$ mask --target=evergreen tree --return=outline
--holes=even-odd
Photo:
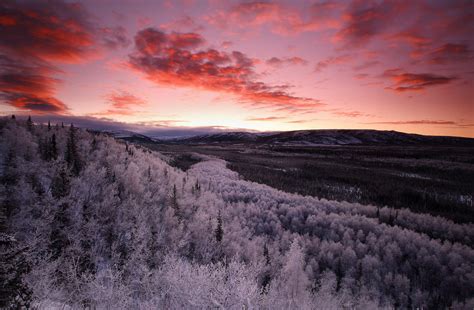
[[[76,133],[73,124],[71,124],[67,142],[65,158],[68,166],[71,170],[73,174],[77,176],[80,173],[82,166],[77,150]]]
[[[27,124],[27,128],[31,133],[33,130],[33,123],[31,117],[32,116],[29,116],[26,123]]]
[[[177,217],[179,218],[180,216],[180,209],[177,198],[177,192],[176,185],[173,185],[173,189],[171,199],[171,204],[174,210]]]
[[[52,254],[51,258],[54,260],[58,259],[62,254],[64,250],[69,244],[69,240],[67,234],[67,229],[70,225],[70,220],[68,212],[69,206],[67,203],[62,203],[58,208],[54,216],[53,221],[51,224],[50,247],[51,253]]]
[[[265,261],[265,265],[261,282],[262,291],[265,292],[267,292],[269,287],[269,285],[272,279],[271,280],[270,267],[269,269],[270,263],[270,259],[269,252],[268,248],[266,244],[264,244],[263,254]]]
[[[265,259],[265,263],[266,265],[270,265],[270,260],[269,251],[267,246],[265,243],[263,253]]]
[[[51,193],[54,198],[59,199],[66,196],[69,192],[70,186],[69,181],[69,177],[64,167],[61,167],[60,171],[57,173],[52,182],[51,189]]]
[[[56,160],[58,156],[58,152],[56,138],[56,134],[53,134],[50,143],[50,154],[52,159]]]
[[[51,124],[49,120],[48,121],[48,131],[52,130],[51,129]]]
[[[224,235],[222,224],[221,212],[219,210],[217,221],[217,226],[215,230],[215,238],[217,242],[221,242],[223,239],[223,233]]]
[[[16,120],[16,117],[13,113],[11,117],[12,120]]]

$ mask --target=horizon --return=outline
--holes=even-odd
[[[455,136],[439,135],[421,134],[414,132],[409,132],[391,129],[359,128],[328,128],[288,130],[261,131],[243,128],[226,128],[222,126],[190,127],[180,126],[182,127],[158,127],[129,123],[121,123],[115,121],[91,118],[74,117],[64,118],[57,116],[50,117],[43,115],[38,115],[34,116],[23,114],[14,115],[17,119],[26,121],[30,116],[34,124],[47,125],[50,121],[52,126],[62,123],[66,126],[74,125],[76,127],[88,130],[103,132],[115,132],[119,133],[120,131],[138,134],[151,138],[168,139],[176,139],[206,135],[229,133],[275,134],[288,132],[303,131],[374,131],[385,132],[389,131],[412,135],[418,135],[436,137],[461,138],[473,139],[473,137],[467,136]],[[2,117],[10,118],[13,115],[6,115]],[[40,121],[35,121],[35,117],[39,117]]]
[[[212,133],[233,131],[264,132],[307,130],[389,130],[414,134],[474,138],[473,67],[474,54],[470,34],[474,32],[474,21],[470,17],[474,4],[469,1],[361,1],[311,2],[293,1],[145,1],[137,4],[132,1],[102,2],[87,1],[73,2],[58,1],[5,1],[0,6],[0,115],[31,115],[33,119],[76,119],[85,124],[123,129],[137,128],[146,132]]]

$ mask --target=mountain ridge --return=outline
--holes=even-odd
[[[318,129],[316,130],[305,130],[278,132],[268,132],[256,133],[239,131],[208,134],[189,137],[166,140],[158,139],[154,139],[156,142],[170,144],[266,144],[287,145],[304,146],[335,145],[431,145],[474,146],[474,138],[442,136],[431,136],[393,131],[385,131],[366,129]]]

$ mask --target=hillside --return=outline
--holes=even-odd
[[[25,306],[44,308],[147,309],[151,308],[306,309],[352,308],[356,309],[393,308],[472,308],[474,292],[474,225],[456,224],[446,219],[403,209],[380,208],[352,203],[331,201],[282,192],[271,187],[243,180],[236,172],[229,170],[223,160],[207,157],[184,172],[169,165],[163,155],[110,137],[73,128],[49,127],[3,118],[0,122],[1,188],[0,239],[2,243],[0,269],[7,284],[2,287],[2,304],[23,302]]]
[[[304,130],[300,131],[293,131],[273,133],[227,132],[223,133],[202,135],[186,138],[163,141],[159,142],[164,143],[201,144],[233,144],[237,143],[254,144],[296,145],[300,146],[337,145],[423,145],[474,146],[474,139],[457,137],[427,136],[391,131],[365,130]]]

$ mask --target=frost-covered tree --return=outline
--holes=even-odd
[[[342,202],[328,201],[281,192],[267,186],[243,180],[220,159],[206,158],[185,172],[170,166],[163,155],[116,140],[103,134],[92,133],[76,128],[58,128],[51,130],[38,126],[28,132],[26,121],[0,118],[0,203],[8,219],[6,226],[29,266],[29,272],[18,271],[30,292],[34,307],[117,308],[261,308],[265,309],[292,308],[298,309],[333,308],[373,309],[379,307],[419,308],[470,307],[474,293],[474,228],[472,224],[456,224],[443,218],[401,210],[397,213],[390,209]],[[52,154],[54,137],[58,156],[45,159],[41,153],[45,140]],[[76,158],[80,165],[74,169]]]
[[[17,309],[29,307],[31,292],[24,278],[25,274],[29,271],[29,266],[26,259],[25,250],[14,237],[7,232],[6,216],[4,212],[4,208],[0,206],[0,308],[5,309]]]

